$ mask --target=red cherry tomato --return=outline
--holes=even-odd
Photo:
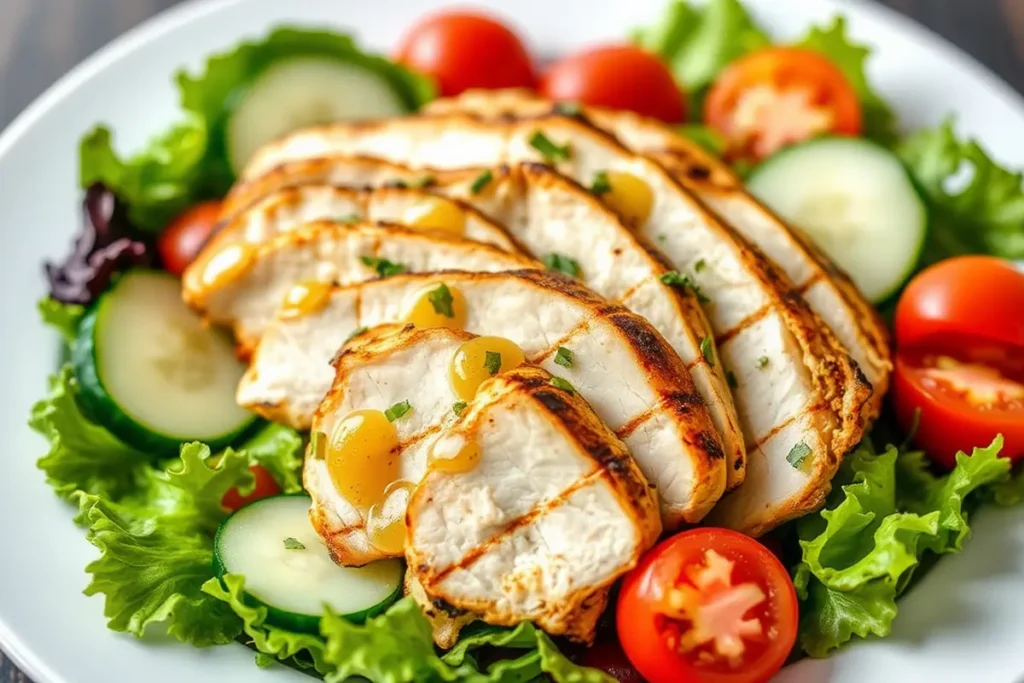
[[[617,629],[622,647],[632,664],[651,683],[764,683],[780,668],[791,651],[797,635],[798,611],[795,589],[783,564],[759,542],[737,532],[716,528],[698,528],[675,535],[652,549],[624,580],[618,602]]]
[[[838,67],[817,52],[794,47],[774,47],[755,52],[734,62],[723,71],[710,90],[705,105],[705,121],[726,137],[731,157],[762,160],[785,146],[825,133],[856,136],[862,129],[862,112],[857,94]]]
[[[599,641],[585,652],[580,663],[584,666],[594,668],[607,673],[620,683],[645,683],[644,679],[628,660],[619,643],[615,640]]]
[[[221,209],[221,202],[212,200],[200,203],[188,209],[175,218],[157,239],[157,248],[165,270],[176,276],[180,277],[189,264],[194,260],[213,232],[218,222]]]
[[[396,61],[435,78],[442,96],[454,96],[470,88],[481,88],[534,87],[536,78],[529,56],[521,41],[510,29],[494,19],[482,14],[462,12],[442,12],[420,20],[402,39],[395,55]]]
[[[896,414],[905,430],[915,429],[912,440],[937,463],[948,468],[954,467],[957,451],[971,452],[974,447],[987,446],[998,433],[1006,437],[1002,455],[1015,460],[1024,456],[1024,275],[1010,264],[994,257],[966,256],[943,261],[923,271],[911,281],[898,302],[895,319],[896,354],[892,398]]]
[[[280,487],[270,473],[264,468],[258,465],[254,465],[249,468],[255,479],[255,486],[252,492],[246,496],[242,496],[237,489],[232,489],[225,494],[220,504],[228,510],[233,512],[253,501],[277,495],[281,493]]]
[[[555,64],[544,77],[539,90],[550,99],[632,111],[670,123],[681,123],[686,116],[685,98],[668,67],[658,57],[635,46],[618,45],[592,48],[565,58]]]

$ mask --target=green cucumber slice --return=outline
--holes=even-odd
[[[895,155],[875,143],[856,138],[827,137],[812,140],[785,150],[762,163],[749,179],[749,190],[784,219],[803,230],[834,261],[847,272],[867,298],[875,304],[887,300],[909,279],[920,259],[927,233],[928,214],[926,205],[905,168]]]
[[[234,394],[245,368],[236,358],[230,339],[209,328],[182,302],[179,281],[166,273],[137,269],[124,274],[113,288],[101,297],[83,319],[70,356],[80,388],[79,399],[88,415],[123,441],[139,450],[162,454],[175,454],[183,441],[204,441],[214,448],[230,444],[252,425],[257,417],[237,405]]]
[[[382,560],[362,567],[343,567],[335,564],[309,519],[310,497],[300,494],[276,496],[259,500],[242,507],[220,525],[215,538],[215,570],[219,578],[228,573],[244,575],[247,599],[268,609],[268,621],[283,628],[310,633],[319,633],[319,621],[326,605],[352,622],[359,623],[382,612],[402,595],[403,563],[397,559]]]

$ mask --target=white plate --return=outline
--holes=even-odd
[[[144,680],[152,683],[310,680],[280,666],[267,673],[253,668],[251,651],[236,645],[200,651],[168,641],[142,642],[105,630],[100,598],[87,599],[80,594],[88,579],[82,568],[96,554],[71,522],[71,511],[51,494],[34,464],[45,445],[24,425],[32,403],[44,393],[46,376],[56,365],[57,341],[37,320],[34,303],[44,292],[40,261],[63,255],[78,224],[77,145],[80,135],[99,120],[111,123],[123,148],[136,146],[176,116],[176,95],[169,76],[179,66],[197,67],[206,55],[285,21],[353,29],[367,45],[386,50],[410,21],[438,3],[422,0],[355,3],[336,0],[226,0],[188,3],[143,25],[86,61],[46,93],[0,136],[0,233],[4,238],[0,269],[0,376],[4,383],[0,405],[0,433],[4,442],[0,495],[0,644],[37,683],[110,683]],[[975,522],[976,536],[964,555],[945,559],[903,602],[892,638],[855,646],[831,661],[802,664],[782,674],[787,681],[840,682],[1012,683],[1024,677],[1024,511],[987,511]],[[999,160],[1024,168],[1024,104],[1008,87],[961,53],[911,23],[873,5],[849,0],[747,0],[759,19],[781,37],[791,37],[841,11],[847,15],[853,36],[878,47],[869,71],[885,97],[897,107],[905,128],[936,124],[950,112],[956,112],[960,130],[979,137]],[[594,3],[590,0],[518,0],[514,5],[488,0],[482,3],[513,19],[537,50],[546,56],[599,40],[623,40],[625,28],[657,18],[666,0]]]

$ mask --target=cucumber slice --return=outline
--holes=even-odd
[[[749,180],[749,190],[784,219],[804,230],[827,255],[846,271],[868,299],[876,303],[887,300],[912,275],[921,255],[927,232],[927,208],[905,168],[895,155],[874,143],[855,138],[836,137],[816,139],[783,151],[760,165]]]
[[[237,511],[221,524],[215,538],[215,570],[218,578],[227,573],[244,575],[247,599],[268,608],[268,622],[284,628],[319,634],[319,621],[326,605],[352,622],[359,623],[383,611],[402,595],[403,563],[397,559],[382,560],[362,567],[343,567],[335,564],[309,519],[311,500],[306,494],[276,496],[255,501]]]
[[[165,273],[137,269],[122,276],[113,289],[101,297],[83,319],[70,356],[80,388],[80,402],[87,413],[123,441],[141,450],[162,454],[175,454],[183,441],[202,440],[214,448],[230,444],[253,424],[257,417],[237,405],[234,394],[245,367],[236,360],[231,342],[219,333],[203,326],[201,320],[182,303],[179,280]]]
[[[231,115],[227,127],[227,144],[229,159],[236,174],[240,173],[254,151],[264,144],[300,128],[344,120],[389,117],[405,113],[409,110],[402,96],[386,78],[358,64],[322,57],[296,57],[275,63],[264,71],[254,80]]]

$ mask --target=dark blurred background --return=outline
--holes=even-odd
[[[0,130],[37,96],[70,68],[118,35],[160,11],[176,4],[181,0],[0,0]],[[1024,93],[1024,0],[875,0],[909,16],[968,52],[1013,86],[1019,92]],[[28,683],[27,679],[0,653],[0,683]]]

